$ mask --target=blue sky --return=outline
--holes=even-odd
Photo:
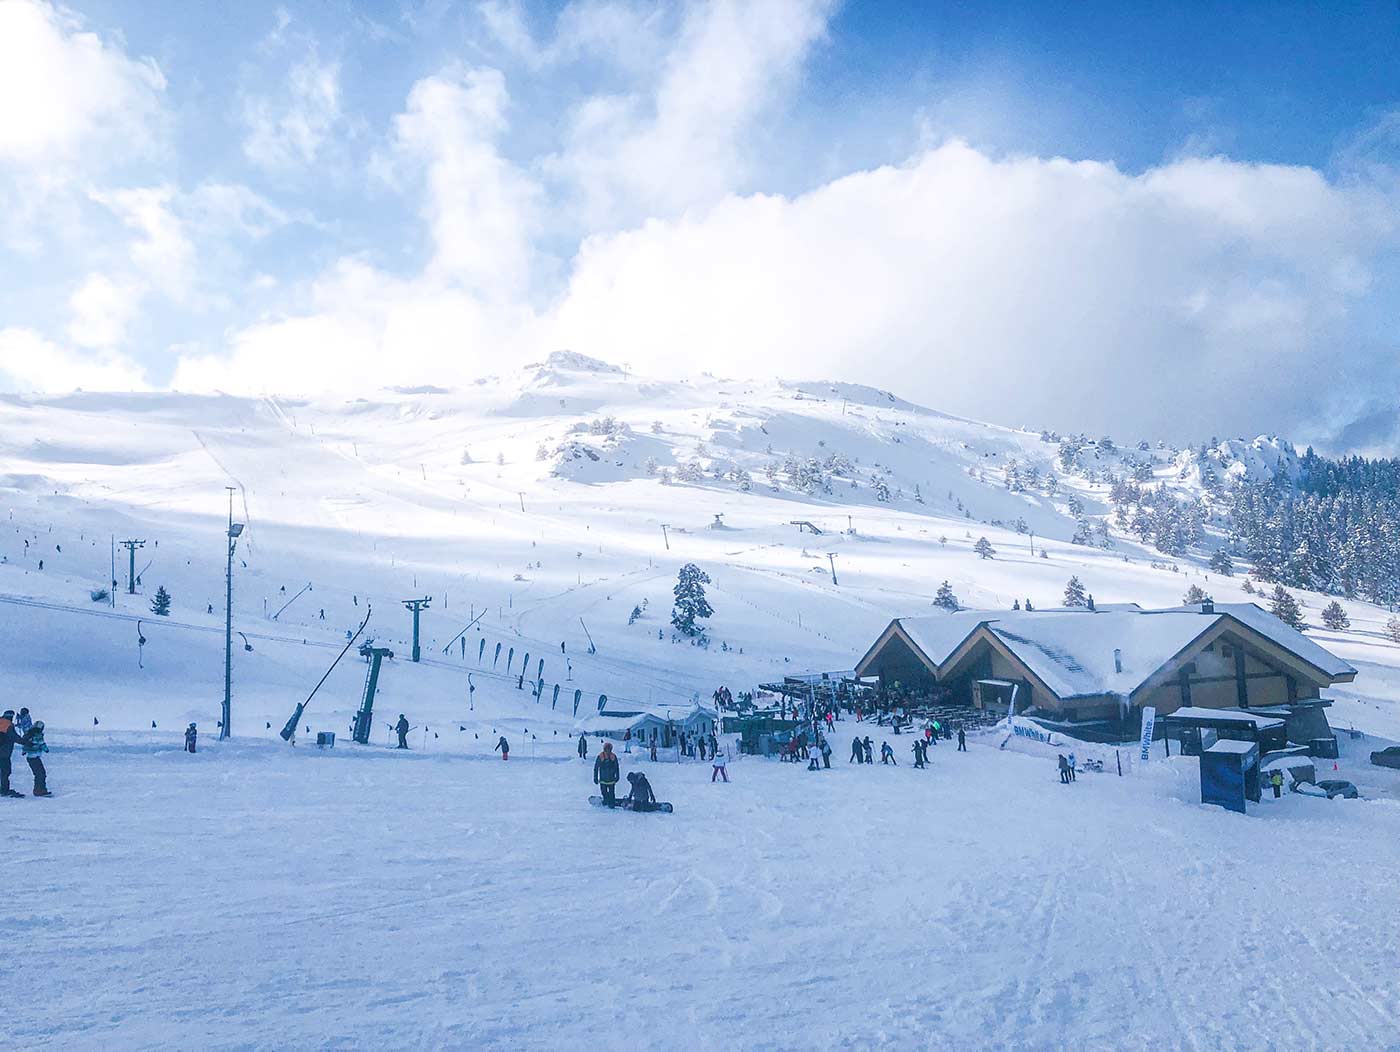
[[[0,300],[0,388],[132,386],[301,393],[386,383],[457,383],[568,347],[656,372],[796,373],[870,382],[949,410],[1015,424],[1186,436],[1272,431],[1323,444],[1358,417],[1371,422],[1344,434],[1358,448],[1386,448],[1399,371],[1391,345],[1396,298],[1398,9],[1395,5],[838,4],[830,0],[659,4],[636,1],[214,4],[0,0]]]

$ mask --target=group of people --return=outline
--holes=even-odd
[[[1061,782],[1067,784],[1076,781],[1076,772],[1077,766],[1075,754],[1071,752],[1067,756],[1063,754],[1058,754],[1057,760]]]
[[[47,772],[41,756],[48,751],[44,735],[45,722],[33,720],[27,708],[21,708],[18,715],[12,710],[6,710],[0,717],[0,797],[18,798],[24,795],[13,789],[11,783],[13,750],[16,745],[20,746],[22,755],[30,767],[34,778],[33,795],[41,797],[51,795],[47,787]]]
[[[635,811],[651,811],[657,808],[657,798],[645,774],[634,771],[627,774],[630,789],[628,795],[620,801],[616,795],[616,787],[620,779],[620,760],[613,750],[611,742],[605,742],[595,761],[593,776],[594,783],[599,786],[603,803],[606,807],[616,807],[623,805]]]

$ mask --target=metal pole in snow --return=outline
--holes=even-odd
[[[837,576],[834,566],[834,553],[828,553],[828,557],[831,568],[832,579],[834,586],[839,586],[839,582]]]

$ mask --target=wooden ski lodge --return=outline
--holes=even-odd
[[[1152,705],[1161,716],[1179,709],[1275,709],[1300,715],[1312,709],[1326,727],[1322,689],[1355,678],[1355,668],[1254,604],[1201,604],[1157,610],[1142,609],[1135,604],[1011,612],[964,611],[893,620],[855,666],[857,677],[878,677],[883,696],[916,702],[930,697],[987,711],[1025,713],[1054,722],[1077,723],[1103,721],[1121,726],[1138,722],[1142,708]]]

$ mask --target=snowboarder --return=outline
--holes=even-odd
[[[1271,772],[1269,779],[1269,783],[1272,789],[1274,798],[1279,799],[1281,795],[1281,790],[1283,783],[1282,772],[1276,769]]]
[[[724,750],[712,745],[711,754],[711,760],[713,769],[712,776],[712,784],[719,776],[726,784],[729,780],[727,774],[727,757]]]
[[[966,737],[965,730],[960,724],[957,731],[957,751],[967,751],[966,744]]]
[[[887,741],[882,742],[881,753],[881,763],[897,765],[897,761],[895,759],[893,750]]]
[[[14,726],[14,710],[6,710],[0,718],[0,796],[15,798],[24,796],[11,788],[13,746],[21,743],[21,736]]]
[[[863,740],[864,761],[866,764],[873,765],[873,742],[870,736],[866,736]]]
[[[853,762],[860,764],[864,764],[864,751],[862,743],[859,738],[854,738],[852,742],[851,752],[851,756],[847,763]]]
[[[22,738],[21,743],[22,752],[34,775],[34,786],[33,793],[36,797],[52,795],[47,789],[46,778],[46,770],[41,758],[43,753],[49,751],[44,739],[44,721],[36,721]]]
[[[656,809],[656,798],[653,790],[646,776],[639,772],[630,772],[627,776],[631,788],[627,799],[632,810],[637,811],[651,811]]]
[[[508,760],[509,748],[509,743],[503,734],[499,739],[493,751],[501,751],[503,761]]]
[[[398,737],[397,749],[409,749],[406,738],[409,731],[410,727],[405,715],[401,713],[396,724],[394,729]]]
[[[1066,758],[1063,754],[1058,754],[1057,758],[1060,780],[1064,785],[1070,782],[1068,764]]]
[[[587,740],[586,735],[580,733],[577,747],[577,751],[579,758],[586,759],[588,754]]]
[[[197,724],[192,722],[187,727],[184,738],[185,742],[185,751],[189,753],[196,753],[197,741]]]
[[[594,783],[600,786],[604,804],[609,807],[617,807],[616,785],[620,777],[620,763],[617,756],[613,753],[611,743],[606,741],[595,760],[594,771]]]

